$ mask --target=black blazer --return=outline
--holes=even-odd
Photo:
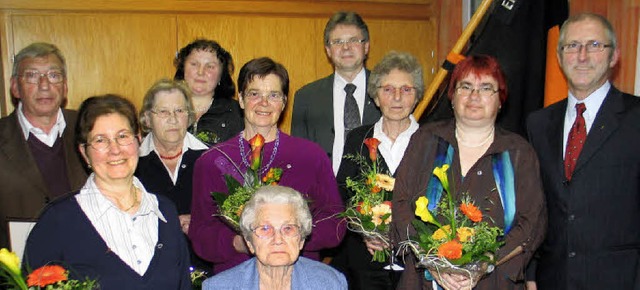
[[[333,144],[335,132],[334,124],[333,103],[333,86],[335,73],[308,84],[301,88],[295,93],[291,125],[291,135],[307,139],[318,143],[331,159],[333,148]],[[375,104],[372,98],[367,93],[363,116],[363,125],[375,123],[381,116],[380,111]],[[366,70],[367,82],[369,78],[370,71]]]
[[[640,155],[640,98],[622,93],[612,86],[606,97],[589,132],[570,182],[565,180],[563,162],[563,126],[567,99],[531,114],[527,121],[529,139],[539,156],[541,172],[547,201],[549,219],[546,239],[540,249],[536,277],[539,289],[640,289]]]

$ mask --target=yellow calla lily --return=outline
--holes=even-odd
[[[446,173],[449,168],[449,164],[445,164],[440,167],[438,167],[434,168],[433,173],[441,182],[444,189],[447,191],[449,190],[449,184],[448,180],[447,173]]]
[[[421,218],[421,220],[427,222],[438,225],[438,224],[433,217],[428,209],[428,205],[429,201],[426,197],[422,196],[421,197],[420,196],[416,202],[416,204],[415,215]]]
[[[13,274],[20,275],[21,275],[20,265],[20,261],[16,254],[7,250],[6,248],[2,248],[1,250],[0,248],[0,263],[4,265],[9,272],[10,270]]]

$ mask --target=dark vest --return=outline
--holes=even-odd
[[[47,196],[51,199],[64,194],[70,192],[71,190],[67,173],[65,153],[61,136],[56,140],[52,147],[45,144],[32,134],[30,134],[27,142],[41,174],[48,188],[48,192]]]

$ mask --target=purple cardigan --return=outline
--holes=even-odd
[[[319,145],[307,140],[290,136],[280,132],[279,148],[271,167],[279,167],[284,170],[279,185],[291,187],[302,193],[309,202],[314,225],[311,235],[307,239],[301,255],[312,259],[319,260],[319,250],[338,246],[345,233],[345,226],[336,215],[344,210],[329,158]],[[209,149],[196,161],[193,178],[192,214],[189,235],[197,255],[214,263],[214,274],[235,266],[250,258],[249,255],[236,252],[231,242],[236,233],[219,218],[212,215],[218,214],[218,208],[210,192],[227,192],[223,174],[230,174],[240,182],[241,175],[236,166],[240,168],[241,172],[245,172],[246,168],[242,163],[239,146],[239,137],[234,137]],[[263,146],[263,164],[267,164],[271,158],[275,142],[269,142]],[[242,138],[245,150],[250,151],[250,145]]]

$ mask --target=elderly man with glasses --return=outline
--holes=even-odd
[[[86,182],[87,174],[76,150],[74,129],[76,121],[76,112],[61,108],[66,101],[67,93],[67,84],[65,58],[57,47],[47,43],[33,43],[23,49],[15,56],[10,88],[16,109],[8,116],[0,119],[0,204],[0,248],[9,246],[6,226],[8,217],[17,218],[35,219],[47,202],[59,196],[80,188]]]

